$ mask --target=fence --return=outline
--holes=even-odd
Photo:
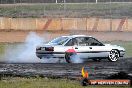
[[[68,30],[78,30],[95,31],[132,31],[132,19],[123,18],[121,19],[111,19],[95,18],[9,18],[1,17],[0,20],[0,30],[6,30],[4,31],[12,29],[13,30],[33,30],[31,31],[38,30],[66,30],[70,31]]]
[[[88,2],[89,3],[102,2],[111,2],[109,1],[114,2],[132,2],[132,0],[0,0],[0,3],[3,4],[3,3],[6,4],[19,3],[84,3]]]

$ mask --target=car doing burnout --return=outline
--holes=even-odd
[[[100,61],[102,59],[106,59],[106,58],[110,61],[114,62],[118,60],[119,57],[123,57],[125,53],[125,49],[122,47],[115,45],[108,44],[104,44],[100,42],[96,39],[90,36],[82,35],[72,35],[68,36],[64,36],[58,37],[53,40],[47,44],[40,46],[39,45],[36,49],[36,56],[41,59],[44,58],[42,59],[51,58],[65,58],[66,62],[71,63],[72,63],[72,59],[71,57],[72,55],[76,55],[80,58],[78,59],[83,59],[83,61],[87,61],[89,59],[93,59],[95,61]]]

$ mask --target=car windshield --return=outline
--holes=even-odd
[[[50,42],[48,43],[51,44],[62,45],[70,38],[67,37],[59,37],[54,39]]]

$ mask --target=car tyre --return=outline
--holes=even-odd
[[[67,63],[72,63],[71,58],[71,56],[74,54],[70,52],[66,52],[65,55],[65,59]]]
[[[113,62],[117,61],[120,55],[118,50],[111,50],[109,54],[108,59],[109,61]]]

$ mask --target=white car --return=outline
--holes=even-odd
[[[95,61],[100,61],[102,59],[106,59],[106,58],[111,61],[113,62],[117,61],[119,57],[123,57],[125,53],[125,49],[123,47],[115,45],[105,44],[104,44],[100,42],[96,39],[90,36],[82,35],[72,35],[68,36],[64,36],[58,37],[53,40],[47,44],[46,44],[42,46],[37,47],[36,50],[36,56],[41,59],[44,58],[44,59],[49,58],[65,58],[66,62],[71,63],[72,63],[71,56],[73,55],[77,55],[77,56],[85,61],[87,61],[89,59],[93,59]]]

